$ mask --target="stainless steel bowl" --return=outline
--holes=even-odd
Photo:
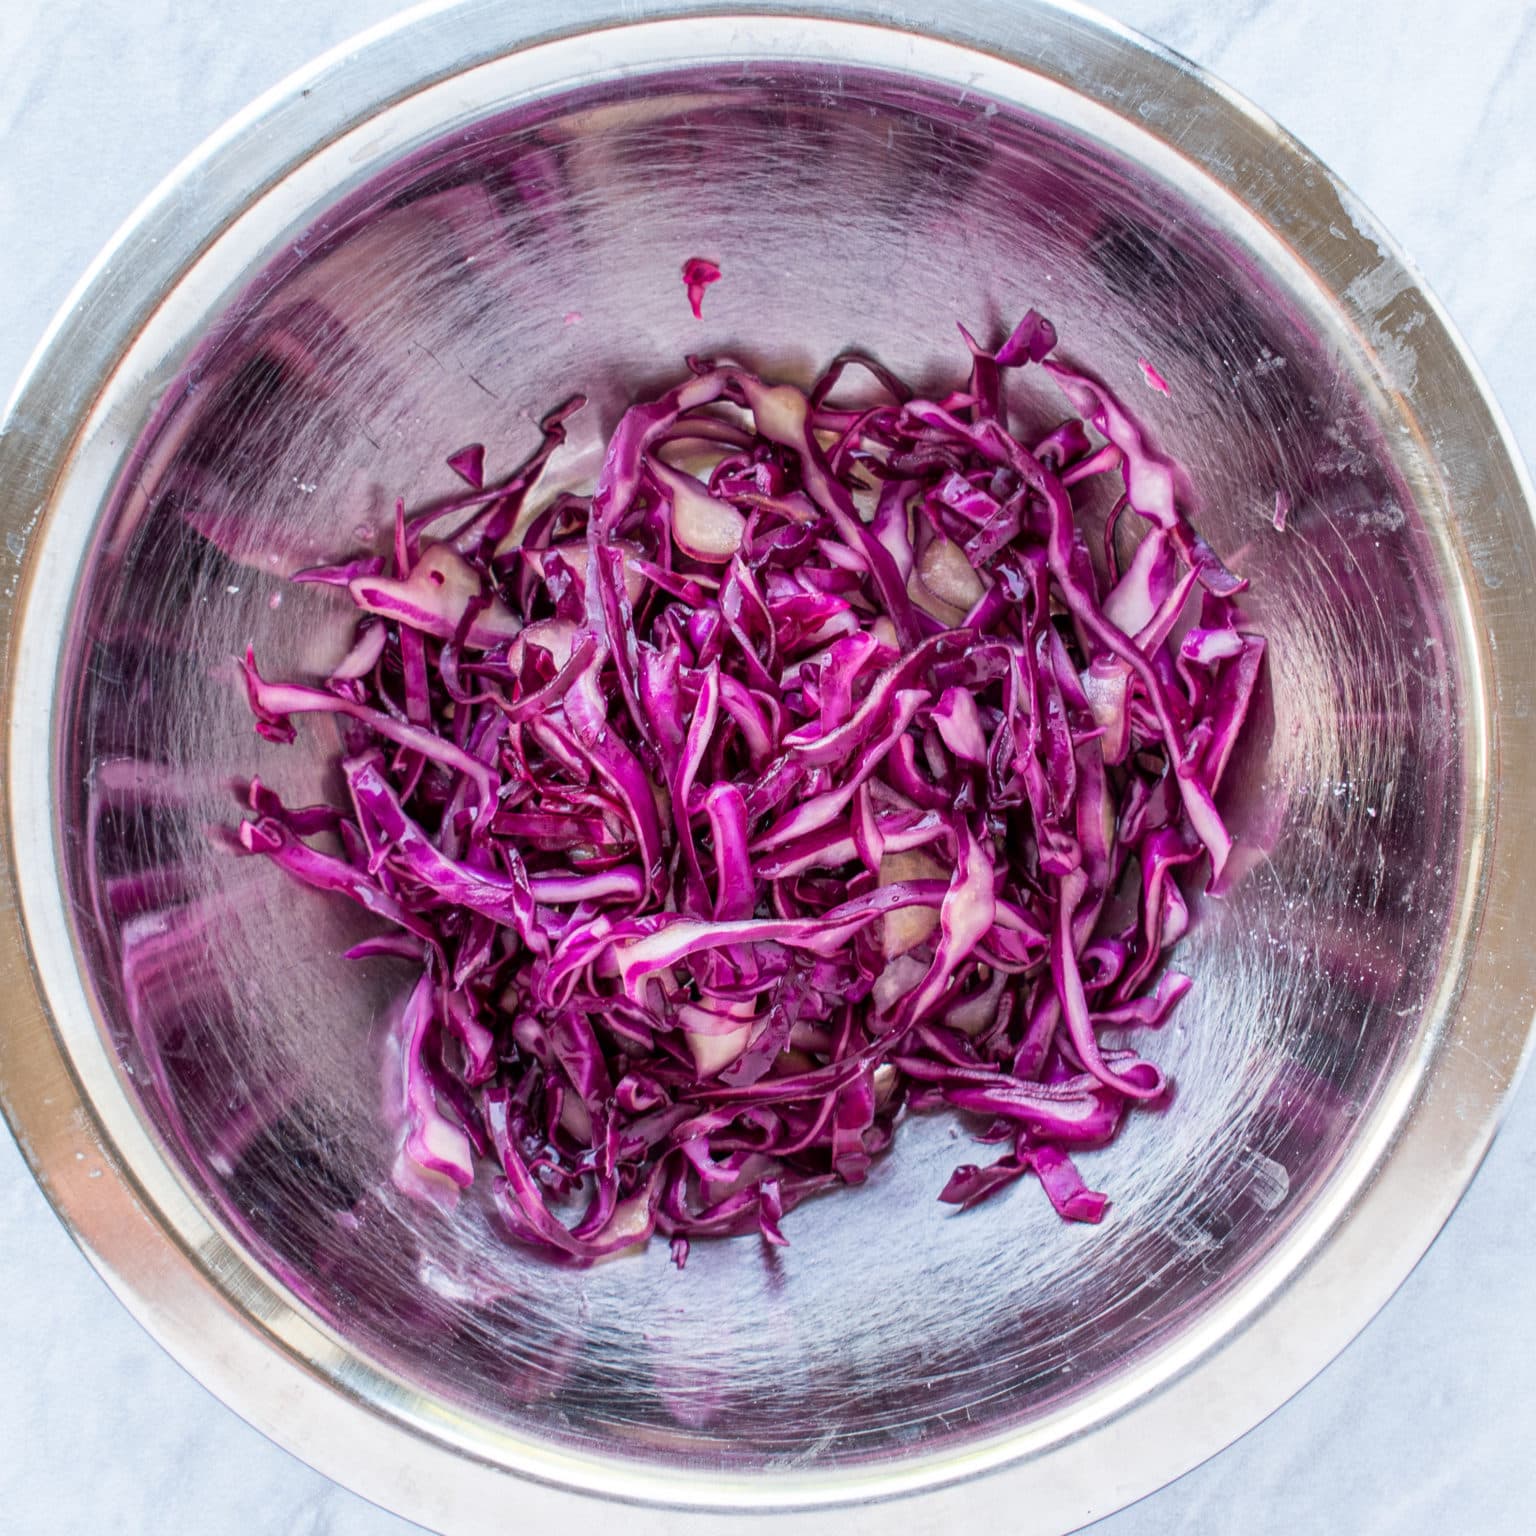
[[[1073,9],[985,4],[920,36],[916,7],[826,5],[746,15],[715,5],[631,22],[583,0],[538,36],[479,0],[378,32],[260,102],[147,206],[87,278],[39,353],[0,437],[0,518],[20,577],[5,588],[7,884],[0,943],[13,1003],[0,1039],[0,1098],[46,1192],[115,1290],[176,1356],[251,1421],[343,1483],[445,1532],[480,1530],[492,1508],[547,1529],[619,1499],[636,1531],[715,1531],[729,1512],[800,1528],[941,1530],[985,1510],[1022,1532],[1057,1533],[1134,1498],[1210,1454],[1295,1390],[1364,1324],[1431,1240],[1485,1150],[1529,1039],[1536,980],[1527,934],[1533,703],[1531,498],[1497,415],[1433,301],[1344,190],[1271,124],[1177,61]],[[953,319],[994,327],[1034,302],[1054,316],[1071,350],[1139,392],[1138,356],[1155,359],[1174,397],[1135,396],[1201,487],[1205,531],[1245,574],[1272,643],[1270,699],[1227,809],[1242,838],[1245,878],[1204,910],[1182,961],[1199,983],[1158,1050],[1181,1092],[1091,1161],[1117,1203],[1101,1229],[1063,1228],[1027,1192],[957,1218],[932,1200],[958,1150],[942,1122],[911,1123],[867,1189],[803,1209],[778,1259],[745,1242],[699,1246],[682,1276],[657,1251],[574,1274],[508,1248],[473,1207],[449,1220],[393,1195],[378,1122],[380,1031],[400,976],[338,966],[349,916],[220,851],[231,777],[254,767],[289,791],[322,790],[326,741],[258,749],[226,661],[250,640],[276,670],[317,668],[340,646],[345,616],[283,576],[378,532],[392,500],[445,490],[444,453],[475,437],[515,454],[542,408],[579,386],[594,397],[563,470],[581,482],[622,404],[694,350],[725,350],[797,379],[847,342],[930,379],[953,369]],[[699,251],[727,268],[698,325],[681,302],[678,262]],[[1284,534],[1271,521],[1278,490],[1294,507]]]

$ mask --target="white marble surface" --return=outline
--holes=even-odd
[[[1167,1489],[1093,1528],[1097,1536],[1293,1536],[1293,1532],[1408,1536],[1536,1530],[1536,1225],[1536,1090],[1526,1089],[1471,1192],[1438,1243],[1381,1317],[1317,1382],[1236,1446]],[[1536,456],[1536,12],[1526,0],[1107,0],[1106,10],[1210,67],[1277,117],[1339,172],[1411,252],[1470,340],[1526,451]],[[342,1491],[259,1437],[171,1363],[115,1302],[52,1217],[8,1137],[0,1135],[0,1529],[12,1536],[402,1536],[414,1529]],[[390,14],[393,0],[0,0],[0,391],[7,390],[48,319],[95,250],[167,170],[248,99],[317,52]]]

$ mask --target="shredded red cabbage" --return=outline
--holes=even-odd
[[[297,713],[328,712],[343,732],[346,807],[291,809],[255,780],[239,842],[310,886],[348,896],[390,927],[352,953],[409,958],[420,970],[400,1023],[400,1184],[449,1197],[491,1168],[490,1192],[512,1237],[580,1261],[665,1234],[680,1267],[690,1238],[754,1230],[780,1244],[782,1215],[817,1190],[864,1181],[904,1110],[958,1109],[1003,1156],[957,1169],[939,1198],[968,1207],[1029,1172],[1063,1218],[1098,1222],[1107,1200],[1085,1186],[1070,1153],[1111,1140],[1128,1110],[1161,1102],[1166,1079],[1121,1033],[1162,1026],[1190,983],[1161,962],[1190,922],[1178,877],[1205,857],[1219,885],[1232,843],[1214,802],[1256,687],[1265,642],[1242,625],[1234,579],[1187,520],[1187,482],[1098,379],[1053,359],[1054,330],[1033,311],[995,352],[973,341],[965,387],[925,400],[872,361],[840,356],[809,392],[709,363],[620,419],[592,496],[538,496],[539,477],[579,399],[546,417],[540,449],[512,475],[488,487],[478,444],[449,460],[475,493],[397,521],[392,561],[360,559],[304,576],[345,587],[362,614],[347,658],[317,687],[267,681],[248,654],[244,672],[260,734],[291,741]],[[1049,431],[1015,428],[1003,370],[1039,366],[1071,408]],[[844,373],[858,364],[874,382],[864,404],[834,403]],[[1098,485],[1114,507],[1091,548],[1083,512]],[[1140,540],[1122,564],[1114,535],[1126,506],[1142,518]]]
[[[722,271],[714,261],[699,257],[689,257],[682,265],[682,277],[693,314],[697,318],[702,319],[702,306],[705,289],[722,278]]]
[[[1156,367],[1146,357],[1140,357],[1138,363],[1148,386],[1166,397],[1170,396],[1171,392],[1165,379]]]

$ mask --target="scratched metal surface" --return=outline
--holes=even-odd
[[[1167,193],[1042,123],[845,69],[666,77],[587,93],[432,144],[298,239],[173,388],[102,528],[81,605],[69,713],[69,873],[110,1018],[146,1106],[223,1216],[334,1326],[395,1369],[457,1403],[580,1442],[745,1464],[872,1457],[1026,1416],[1116,1369],[1260,1255],[1327,1169],[1349,1124],[1418,1029],[1444,960],[1463,768],[1455,648],[1413,490],[1393,476],[1369,399],[1327,354],[1304,313],[1254,297],[1265,279],[1221,231],[1167,210]],[[703,344],[803,383],[849,342],[916,378],[956,377],[955,314],[993,331],[1033,301],[1053,315],[1069,352],[1106,371],[1192,471],[1208,536],[1253,583],[1252,616],[1271,638],[1270,688],[1228,807],[1249,869],[1229,899],[1207,903],[1185,957],[1199,985],[1153,1053],[1179,1084],[1168,1114],[1137,1117],[1084,1171],[1115,1197],[1115,1218],[1096,1229],[1061,1224],[1029,1187],[961,1218],[934,1200],[950,1166],[970,1155],[948,1118],[908,1125],[866,1189],[808,1207],[783,1255],[746,1241],[701,1245],[681,1283],[661,1248],[580,1274],[515,1250],[477,1200],[447,1218],[392,1188],[393,1126],[381,1112],[389,1014],[408,972],[387,962],[339,963],[365,922],[210,841],[208,829],[235,816],[230,780],[254,770],[292,801],[334,794],[335,731],[311,724],[293,750],[256,742],[225,659],[252,643],[269,675],[322,675],[347,649],[352,621],[345,595],[286,582],[294,569],[387,543],[396,494],[413,504],[452,491],[445,455],[475,439],[508,464],[530,446],[532,419],[577,389],[591,393],[557,480],[586,488],[619,411]],[[681,299],[677,252],[715,252],[727,273],[698,328]],[[1136,381],[1138,355],[1156,358],[1174,398],[1166,403]],[[1272,527],[1276,492],[1294,503],[1287,531]]]
[[[1466,601],[1466,571],[1501,555],[1502,526],[1469,543],[1451,495],[1471,471],[1419,437],[1405,395],[1458,361],[1425,298],[1389,260],[1362,267],[1349,286],[1355,331],[1261,223],[1240,219],[1170,159],[1136,164],[1120,131],[1042,91],[1033,105],[845,61],[670,66],[663,49],[642,82],[621,76],[503,110],[476,97],[416,110],[383,155],[344,145],[256,230],[233,227],[182,304],[133,390],[120,391],[93,471],[111,491],[79,543],[82,575],[56,574],[55,807],[59,877],[119,1091],[216,1233],[201,1258],[252,1260],[333,1341],[328,1373],[453,1435],[519,1435],[555,1450],[706,1476],[880,1470],[1025,1434],[1149,1369],[1293,1247],[1387,1096],[1406,1101],[1464,978],[1487,856],[1484,647]],[[230,779],[257,770],[289,799],[326,793],[336,741],[311,723],[289,749],[256,742],[227,659],[251,643],[272,674],[319,672],[344,649],[349,618],[331,593],[286,583],[292,570],[385,539],[390,507],[450,490],[445,454],[476,438],[510,462],[544,409],[578,388],[593,400],[556,464],[566,484],[585,487],[622,405],[704,348],[802,382],[849,343],[922,381],[952,376],[955,319],[993,330],[1033,302],[1055,319],[1066,349],[1124,390],[1199,486],[1203,531],[1253,586],[1249,609],[1271,638],[1269,687],[1224,807],[1240,841],[1241,879],[1201,916],[1179,959],[1198,984],[1151,1052],[1179,1084],[1175,1101],[1082,1162],[1115,1205],[1101,1228],[1061,1225],[1027,1186],[960,1217],[932,1198],[968,1145],[943,1118],[909,1122],[866,1188],[807,1205],[781,1254],[744,1241],[698,1245],[682,1277],[658,1247],[580,1272],[510,1247],[473,1197],[450,1218],[391,1186],[385,1039],[404,976],[384,961],[346,967],[335,957],[364,931],[353,914],[227,852],[211,831],[235,815]],[[726,268],[699,328],[681,301],[677,260],[699,249]],[[1321,178],[1268,188],[1277,219],[1292,198],[1355,234],[1350,207]],[[1141,387],[1141,355],[1169,380],[1171,403]],[[1272,526],[1277,491],[1292,503],[1286,532]]]

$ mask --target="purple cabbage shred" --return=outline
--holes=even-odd
[[[351,952],[415,970],[396,1028],[400,1184],[447,1201],[473,1186],[488,1194],[511,1238],[582,1263],[664,1234],[680,1269],[694,1239],[751,1232],[780,1245],[785,1215],[811,1194],[865,1181],[907,1112],[959,1112],[1000,1158],[957,1168],[939,1198],[967,1208],[1028,1175],[1065,1220],[1099,1222],[1107,1206],[1072,1161],[1166,1099],[1168,1082],[1132,1040],[1163,1025],[1191,983],[1163,962],[1191,923],[1182,882],[1205,860],[1213,890],[1222,885],[1233,843],[1215,803],[1258,683],[1265,642],[1244,624],[1234,578],[1188,521],[1189,484],[1101,381],[1053,357],[1055,330],[1034,312],[993,352],[969,336],[970,376],[945,396],[923,399],[873,361],[842,356],[808,392],[707,361],[618,421],[592,495],[541,493],[540,476],[579,397],[545,419],[542,445],[507,481],[484,490],[480,444],[448,461],[478,494],[397,519],[392,557],[345,561],[303,577],[344,588],[359,611],[353,645],[332,676],[307,684],[268,681],[248,654],[243,669],[259,734],[291,742],[298,714],[329,714],[341,734],[345,805],[293,808],[253,777],[239,847],[372,913],[380,933]],[[1038,369],[1066,402],[1055,423],[1021,424],[1004,387],[1012,368]],[[688,278],[695,309],[714,268]],[[868,387],[840,401],[855,366]]]
[[[721,268],[711,260],[699,257],[689,257],[682,265],[682,277],[694,318],[702,319],[702,307],[705,290],[708,286],[720,280],[722,276]]]

